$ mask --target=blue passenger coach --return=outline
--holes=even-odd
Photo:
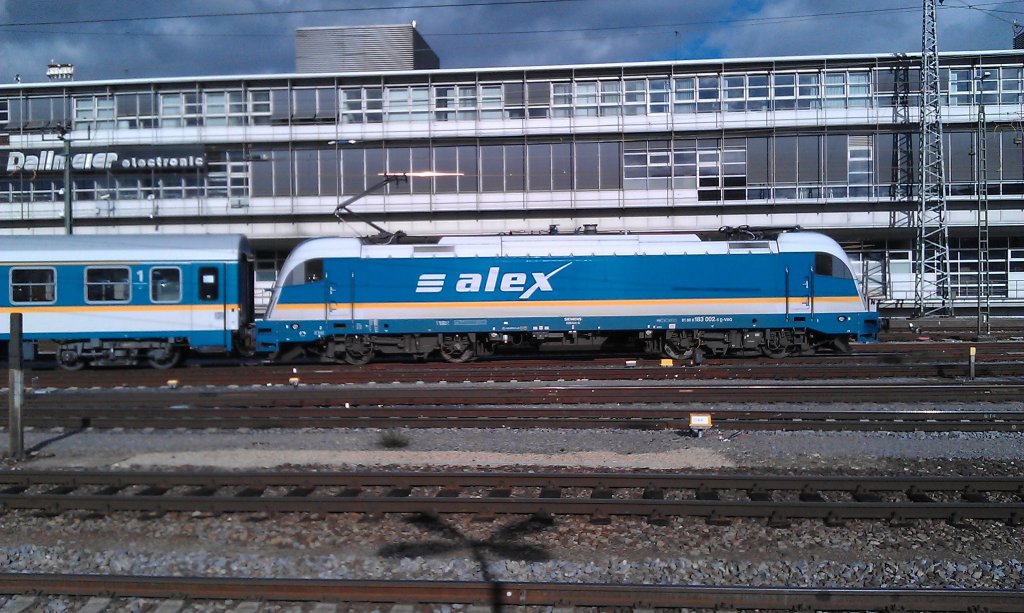
[[[775,357],[824,349],[847,350],[849,341],[871,341],[877,337],[878,318],[860,292],[846,255],[834,240],[813,232],[790,232],[771,240],[703,241],[695,235],[598,235],[450,237],[433,244],[370,245],[348,238],[313,239],[298,246],[284,263],[264,321],[257,323],[257,350],[313,352],[327,358],[362,364],[380,352],[424,356],[437,351],[448,361],[461,362],[503,347],[524,348],[586,346],[600,347],[612,342],[631,343],[646,351],[677,357],[757,352]]]
[[[253,312],[252,255],[246,237],[239,235],[166,235],[152,236],[77,235],[71,236],[17,236],[0,238],[0,341],[10,340],[10,312],[23,313],[24,339],[56,343],[58,364],[65,369],[77,370],[85,365],[132,365],[144,361],[157,368],[171,368],[188,350],[224,353],[251,343]]]

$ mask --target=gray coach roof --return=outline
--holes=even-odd
[[[246,236],[235,234],[215,235],[100,235],[0,236],[0,263],[65,262],[123,262],[146,261],[178,262],[195,260],[216,261],[236,261],[241,255],[251,253]]]

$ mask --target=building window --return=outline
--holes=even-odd
[[[251,121],[253,125],[269,125],[271,122],[271,95],[270,90],[250,90],[248,93],[249,111],[251,115]]]
[[[488,84],[480,86],[480,119],[484,120],[497,119],[501,119],[504,117],[503,110],[503,97],[501,84]]]
[[[859,71],[855,72],[851,71],[848,75],[849,89],[848,93],[849,107],[854,108],[864,108],[872,106],[871,105],[870,73],[867,71]]]
[[[523,82],[507,82],[503,84],[503,103],[505,118],[512,119],[525,119],[525,91]]]
[[[203,125],[202,104],[199,92],[171,92],[160,94],[160,127],[190,127]]]
[[[1022,101],[1021,91],[1022,79],[1022,69],[1018,67],[1002,67],[1000,85],[1001,86],[1000,103],[1016,105]]]
[[[87,302],[129,302],[131,297],[131,287],[130,270],[125,267],[87,267],[85,273],[86,281],[85,285]]]
[[[573,117],[573,84],[570,82],[557,82],[552,84],[552,117]]]
[[[576,103],[575,112],[577,117],[594,117],[598,116],[598,100],[599,90],[598,83],[594,81],[576,82]]]
[[[74,126],[76,130],[107,130],[115,128],[115,104],[112,98],[105,96],[85,96],[74,100]]]
[[[373,123],[381,123],[383,119],[383,88],[377,87],[359,87],[355,88],[342,88],[341,95],[342,123],[354,124]]]
[[[716,76],[702,76],[697,78],[697,112],[717,112],[721,110],[720,97],[720,79]]]
[[[667,78],[653,78],[648,80],[649,110],[649,114],[664,114],[669,112],[670,108],[670,80]]]
[[[817,73],[800,73],[798,76],[798,97],[797,108],[802,110],[820,108],[821,102],[820,75]]]
[[[180,302],[181,298],[181,270],[178,268],[152,268],[150,274],[150,297],[152,302],[157,303],[173,303]]]
[[[547,81],[527,83],[527,113],[529,118],[547,118],[550,112],[552,92],[551,83]]]
[[[620,116],[622,113],[621,100],[622,96],[621,91],[621,82],[617,80],[613,81],[603,81],[599,82],[600,93],[599,116]]]
[[[770,107],[769,97],[770,99],[769,76],[766,74],[752,74],[747,76],[747,111],[759,111],[768,110]]]
[[[796,108],[796,74],[772,74],[773,92],[773,106],[774,110],[790,110]]]
[[[675,113],[692,113],[696,112],[695,94],[695,77],[683,77],[674,79],[674,92],[673,101]]]
[[[872,159],[872,137],[868,135],[857,136],[851,135],[848,139],[849,160],[848,165],[848,179],[850,186],[850,197],[866,197],[871,195],[871,186],[873,182],[872,171],[873,164]]]
[[[10,300],[12,304],[25,303],[54,303],[56,299],[55,268],[12,268],[10,272],[10,283],[11,291]]]
[[[208,91],[204,93],[205,105],[205,126],[235,126],[246,125],[248,121],[247,107],[244,93],[240,91]]]
[[[623,114],[626,116],[638,116],[647,114],[647,96],[646,87],[647,83],[646,79],[629,79],[624,82]]]
[[[429,89],[425,87],[388,87],[386,91],[386,119],[390,122],[428,121],[430,117],[429,100]]]
[[[747,108],[745,100],[746,96],[745,86],[746,80],[746,75],[728,75],[723,78],[723,85],[724,111],[743,111]]]
[[[117,119],[117,127],[130,129],[143,128],[154,128],[157,124],[156,106],[153,95],[150,91],[141,93],[120,93],[115,95],[115,107]]]

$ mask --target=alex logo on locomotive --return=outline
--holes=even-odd
[[[502,272],[499,267],[490,267],[486,275],[475,273],[460,273],[454,284],[454,290],[459,293],[502,292],[510,293],[519,292],[518,300],[527,300],[537,292],[552,292],[553,288],[549,280],[573,263],[569,262],[548,273],[536,272]],[[445,288],[448,275],[444,273],[424,273],[419,276],[415,293],[441,293]],[[527,284],[532,276],[532,284],[527,289]]]

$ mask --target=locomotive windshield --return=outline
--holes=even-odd
[[[846,263],[839,258],[831,254],[819,252],[815,254],[815,263],[814,265],[815,273],[819,275],[845,279],[853,279],[852,273]]]

